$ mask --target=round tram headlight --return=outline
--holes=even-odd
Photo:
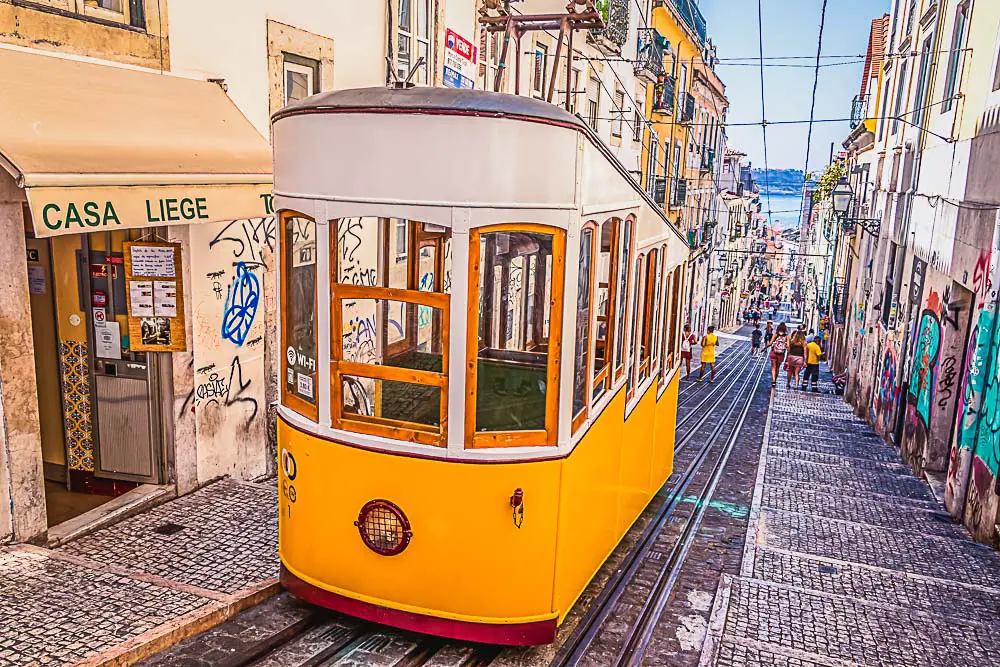
[[[412,533],[409,522],[402,510],[390,501],[379,499],[368,502],[363,506],[354,525],[358,528],[362,540],[368,548],[380,555],[387,556],[397,555],[406,549],[412,537]]]

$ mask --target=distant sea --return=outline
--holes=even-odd
[[[768,210],[771,210],[770,225],[784,229],[794,228],[798,226],[800,208],[802,199],[800,195],[772,194],[768,197],[767,193],[761,192],[762,212],[766,215]]]

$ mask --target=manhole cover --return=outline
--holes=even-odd
[[[185,529],[185,526],[176,523],[168,522],[158,526],[153,529],[153,532],[162,535],[173,535]]]

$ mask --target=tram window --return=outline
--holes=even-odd
[[[615,291],[613,281],[617,264],[617,252],[619,219],[608,219],[601,225],[600,245],[596,260],[595,272],[596,314],[595,356],[593,388],[593,398],[595,402],[610,389],[611,381],[610,372],[612,351],[616,333],[613,320],[615,309]]]
[[[642,304],[644,324],[641,333],[639,356],[640,361],[639,382],[643,381],[650,376],[655,369],[655,351],[653,350],[659,311],[657,301],[659,296],[658,271],[658,251],[654,248],[649,251],[646,262],[646,272],[644,284],[644,294]]]
[[[477,261],[472,264],[471,278],[479,287],[478,309],[472,313],[480,333],[475,352],[476,364],[470,367],[469,386],[476,388],[469,398],[468,431],[473,446],[492,446],[538,444],[554,444],[557,390],[555,391],[561,309],[556,299],[561,295],[563,273],[564,237],[561,231],[534,231],[546,227],[525,225],[525,229],[472,231],[469,241],[479,245]],[[550,332],[556,332],[555,341],[550,340]]]
[[[311,219],[284,214],[282,221],[282,322],[283,342],[288,353],[282,356],[283,375],[282,396],[283,404],[309,419],[318,420],[317,385],[317,280],[316,223]]]
[[[644,294],[646,258],[644,254],[639,254],[635,274],[636,278],[633,290],[630,294],[631,314],[628,332],[627,367],[628,388],[627,393],[627,399],[631,399],[636,385],[636,375],[641,372],[640,361],[637,355],[639,338],[638,333],[644,326],[643,321],[645,312],[644,308],[645,302]],[[639,381],[643,380],[640,376]]]
[[[333,404],[332,417],[337,428],[444,446],[445,399],[449,313],[447,293],[451,283],[451,230],[435,225],[401,219],[362,217],[336,220],[337,235],[333,247],[335,266],[331,315]],[[422,403],[419,411],[412,407],[417,398]]]
[[[593,296],[592,281],[595,224],[591,223],[582,230],[578,274],[577,297],[577,318],[575,332],[573,400],[572,406],[574,431],[587,416],[587,396],[589,369],[591,312]]]
[[[630,215],[624,222],[624,234],[622,234],[620,252],[621,261],[618,266],[618,274],[616,291],[618,311],[614,325],[620,334],[616,342],[615,359],[615,380],[619,379],[624,374],[626,362],[625,346],[626,340],[628,305],[630,294],[629,286],[632,238],[633,232],[633,219]]]

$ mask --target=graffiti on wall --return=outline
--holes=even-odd
[[[878,374],[877,386],[872,393],[872,400],[871,413],[875,430],[883,436],[887,435],[891,425],[892,416],[897,395],[896,380],[896,357],[891,341],[886,347]]]
[[[193,354],[194,388],[179,412],[182,419],[194,413],[199,457],[199,474],[205,478],[225,474],[246,478],[264,474],[267,469],[267,434],[265,409],[268,389],[277,379],[268,377],[265,358],[267,342],[267,312],[273,312],[275,304],[266,301],[264,285],[274,281],[272,258],[276,239],[276,223],[274,217],[266,217],[190,226],[193,305]]]

